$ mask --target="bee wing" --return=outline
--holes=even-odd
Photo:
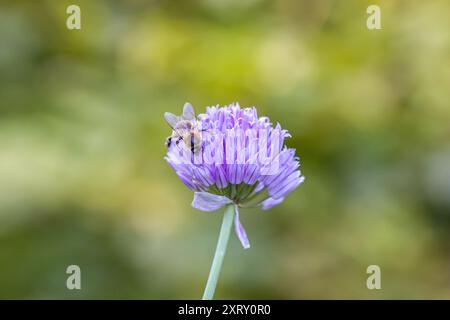
[[[165,112],[164,116],[165,118],[165,119],[174,132],[177,134],[180,139],[184,141],[183,132],[178,129],[177,130],[177,125],[180,120],[181,117],[179,117],[169,112]]]
[[[179,117],[175,115],[174,114],[169,112],[165,112],[164,115],[164,117],[165,119],[172,129],[174,129],[179,120]]]
[[[196,118],[195,111],[192,105],[193,104],[187,103],[184,104],[182,117],[187,120],[193,120]]]

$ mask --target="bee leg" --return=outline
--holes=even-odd
[[[166,140],[166,147],[169,148],[171,146],[172,142],[172,137],[168,137]]]

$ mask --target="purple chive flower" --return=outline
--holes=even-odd
[[[206,113],[195,116],[192,105],[186,103],[181,117],[166,113],[166,118],[174,130],[168,144],[168,150],[165,158],[182,181],[195,192],[192,207],[204,211],[213,211],[231,203],[235,206],[234,224],[236,233],[244,248],[251,247],[244,228],[240,222],[238,208],[260,205],[264,211],[281,203],[288,194],[305,180],[299,169],[299,158],[295,156],[295,149],[287,148],[283,142],[291,135],[278,124],[274,126],[267,117],[258,117],[256,108],[241,108],[238,103],[222,107],[207,107]]]

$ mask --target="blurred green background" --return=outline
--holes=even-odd
[[[215,0],[179,1],[52,1],[2,1],[0,8],[0,298],[85,298],[200,299],[216,244],[222,213],[201,213],[191,208],[192,192],[184,186],[164,160],[164,139],[171,133],[162,116],[165,111],[180,113],[184,101],[192,102],[200,114],[207,106],[238,101],[243,106],[257,106],[259,113],[279,122],[294,136],[286,142],[297,149],[307,181],[271,211],[243,210],[241,216],[253,248],[244,251],[233,233],[216,296],[223,299],[396,298],[450,298],[450,36],[449,1],[437,1]],[[366,26],[368,4],[381,5],[382,30],[369,31]],[[66,267],[72,264],[81,266],[82,290],[66,289]],[[373,264],[381,266],[382,290],[366,289],[366,267]],[[66,8],[70,3],[81,6],[81,30],[66,29]]]

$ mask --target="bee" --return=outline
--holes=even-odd
[[[165,119],[173,131],[171,136],[166,139],[166,147],[169,148],[174,143],[178,146],[181,141],[183,142],[185,147],[189,149],[193,154],[197,154],[201,150],[202,142],[201,136],[201,132],[206,130],[200,130],[197,123],[195,111],[193,107],[190,103],[185,103],[183,108],[183,112],[181,116],[177,116],[169,112],[164,113],[164,117]]]

